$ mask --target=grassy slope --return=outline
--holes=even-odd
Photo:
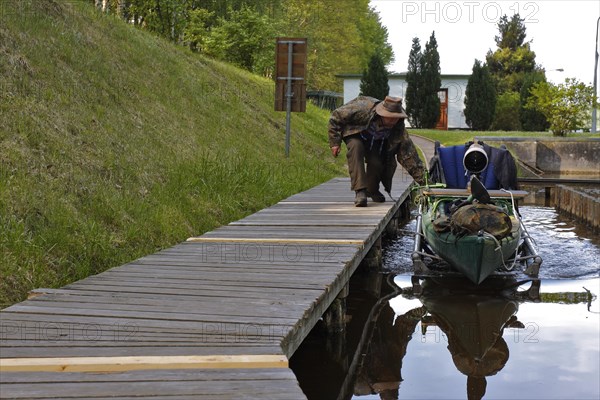
[[[188,52],[109,16],[99,15],[90,4],[46,0],[23,0],[19,2],[3,2],[0,27],[0,308],[23,298],[28,290],[38,287],[56,287],[121,264],[245,216],[290,195],[341,174],[343,160],[332,161],[326,141],[327,112],[311,107],[306,114],[293,114],[291,159],[283,157],[285,114],[273,112],[273,82]]]

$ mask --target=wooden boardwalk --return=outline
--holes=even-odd
[[[31,299],[4,309],[0,314],[0,398],[135,398],[298,399],[305,398],[287,361],[348,282],[350,277],[406,199],[412,179],[400,168],[395,177],[393,195],[396,200],[355,209],[348,178],[338,178],[293,196],[255,214],[175,246],[58,289],[36,291]]]

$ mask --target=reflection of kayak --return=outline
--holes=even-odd
[[[449,209],[450,204],[456,200],[465,199],[471,194],[464,190],[433,189],[425,193],[425,201],[422,213],[422,232],[427,243],[434,252],[458,271],[476,283],[480,283],[489,275],[497,269],[508,263],[510,259],[514,257],[521,238],[521,226],[514,213],[510,200],[504,192],[495,191],[491,193],[493,205],[505,210],[510,218],[512,227],[508,236],[499,240],[485,231],[481,230],[475,234],[469,234],[461,236],[449,231],[440,233],[436,221],[450,220]]]
[[[542,260],[537,254],[516,209],[515,201],[526,196],[527,192],[516,190],[500,190],[502,185],[495,175],[494,168],[504,168],[503,164],[488,161],[488,157],[514,163],[507,150],[494,148],[481,143],[441,148],[436,142],[436,152],[432,164],[431,174],[435,184],[421,188],[415,245],[412,257],[416,275],[428,275],[433,272],[425,265],[425,258],[442,260],[478,285],[497,269],[511,270],[514,265],[523,262],[527,268],[526,273],[536,277]],[[506,170],[514,170],[514,178],[503,178],[516,184],[516,167]]]
[[[425,296],[421,297],[422,302],[448,336],[456,340],[471,358],[475,360],[482,360],[488,351],[497,342],[505,323],[518,311],[518,303],[504,298],[479,295],[447,295],[445,296],[429,297]]]

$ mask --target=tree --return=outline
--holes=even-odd
[[[192,51],[201,52],[205,51],[204,44],[210,33],[210,21],[214,14],[206,9],[200,8],[195,10],[190,11],[190,14],[188,23],[184,30],[184,34],[183,41]]]
[[[538,70],[525,75],[520,93],[520,117],[522,129],[526,131],[545,131],[549,128],[549,124],[546,118],[542,113],[535,109],[527,108],[526,105],[531,94],[530,91],[533,85],[539,82],[545,82],[546,78],[543,70]]]
[[[363,51],[369,58],[376,54],[380,57],[384,65],[388,65],[394,61],[394,55],[392,47],[388,41],[388,32],[386,27],[382,25],[380,18],[378,13],[369,6],[364,18],[358,19],[358,26],[362,40],[364,50]]]
[[[472,70],[472,73],[468,81],[464,99],[465,107],[464,113],[466,122],[472,129],[479,130],[488,130],[493,120],[496,104],[496,92],[493,81],[488,68],[484,63],[483,66],[479,60],[475,60]]]
[[[494,119],[491,128],[492,130],[513,131],[518,131],[522,129],[520,121],[520,98],[519,93],[510,91],[508,91],[498,95],[495,108]]]
[[[204,42],[204,53],[234,64],[240,67],[259,74],[266,75],[273,64],[274,52],[275,25],[267,17],[250,8],[244,7],[240,10],[232,12],[230,19],[226,20],[221,17],[219,26],[213,28]]]
[[[426,44],[422,59],[421,80],[422,87],[421,118],[421,123],[424,128],[435,128],[439,119],[440,113],[440,100],[438,95],[441,85],[440,59],[437,47],[437,42],[435,38],[435,32],[432,32],[430,39]]]
[[[567,78],[563,84],[555,85],[546,81],[539,82],[533,85],[530,91],[531,95],[528,99],[526,106],[528,108],[537,110],[545,116],[550,124],[550,129],[555,136],[564,136],[570,131],[586,128],[591,121],[591,111],[593,106],[597,106],[597,100],[593,91],[593,87],[588,86],[574,78]]]
[[[314,89],[341,90],[341,83],[336,74],[365,69],[373,54],[379,54],[386,65],[392,60],[391,46],[387,42],[387,30],[382,26],[376,14],[370,9],[368,0],[336,1],[308,0],[288,0],[283,3],[285,20],[282,31],[285,35],[293,37],[307,37],[309,49],[307,72],[307,86]]]
[[[361,80],[360,87],[360,94],[377,98],[378,99],[383,99],[389,94],[388,73],[382,59],[378,54],[374,54],[371,58],[367,69],[364,70]]]
[[[533,72],[536,68],[535,59],[535,54],[530,47],[530,42],[525,42],[526,30],[524,19],[520,18],[519,14],[514,14],[509,21],[506,15],[502,16],[498,24],[499,36],[494,37],[498,48],[494,53],[490,49],[486,56],[486,61],[489,69],[494,78],[498,93],[503,93],[507,91],[520,91],[525,74]]]
[[[409,54],[408,67],[406,77],[407,87],[405,92],[406,110],[412,127],[422,128],[421,119],[421,114],[420,112],[422,108],[421,101],[421,81],[422,53],[419,38],[415,37],[413,40],[411,50]]]
[[[393,60],[392,46],[388,43],[388,33],[368,0],[346,0],[338,2],[315,0],[86,0],[107,12],[118,14],[126,21],[140,28],[152,31],[176,43],[187,46],[191,49],[267,76],[274,67],[274,40],[276,36],[304,37],[308,39],[307,73],[306,82],[309,89],[341,90],[341,82],[335,75],[366,68],[372,55],[378,53],[386,66]]]
[[[524,24],[524,19],[520,18],[519,14],[514,14],[510,20],[506,15],[501,17],[498,23],[498,29],[500,33],[500,36],[495,36],[495,41],[498,48],[508,48],[514,51],[525,44],[526,28]]]
[[[149,30],[156,32],[162,36],[176,42],[180,42],[188,17],[188,0],[131,0],[127,14],[131,13],[135,16],[134,21]]]

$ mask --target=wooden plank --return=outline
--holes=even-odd
[[[253,337],[264,336],[278,336],[286,333],[291,325],[278,320],[268,321],[248,318],[251,322],[234,320],[224,317],[216,317],[194,320],[174,320],[166,318],[138,318],[122,316],[95,316],[76,314],[32,313],[26,314],[22,312],[8,313],[2,318],[3,324],[3,329],[11,329],[9,321],[24,322],[23,329],[25,338],[36,338],[41,334],[45,334],[49,330],[53,334],[52,329],[64,327],[86,329],[92,341],[95,335],[103,334],[105,328],[110,331],[111,326],[122,327],[143,327],[159,329],[177,330],[195,332],[201,336],[220,335],[224,337],[246,337],[250,343]],[[17,322],[16,329],[22,328]]]
[[[183,309],[195,307],[215,307],[215,303],[222,304],[233,307],[238,307],[243,304],[248,306],[248,308],[257,308],[275,306],[282,306],[281,301],[275,297],[268,299],[263,298],[255,299],[251,299],[236,297],[232,297],[216,302],[209,297],[197,297],[191,299],[187,297],[179,298],[175,298],[163,295],[159,296],[154,295],[148,296],[116,296],[100,292],[95,292],[95,295],[74,293],[65,296],[64,294],[46,294],[42,297],[35,298],[30,300],[29,304],[38,304],[42,305],[54,302],[59,303],[75,303],[73,307],[84,307],[88,304],[103,304],[108,303],[116,305],[135,305],[144,306],[165,307],[171,306]],[[307,306],[313,301],[302,298],[299,302],[301,306]],[[291,308],[296,308],[297,305],[290,305]]]
[[[138,399],[142,398],[161,399],[201,399],[259,399],[296,400],[305,398],[292,371],[286,368],[278,368],[264,369],[215,369],[143,370],[127,372],[103,373],[51,372],[3,373],[0,388],[0,398],[37,399],[123,399]]]
[[[288,359],[282,355],[214,355],[212,356],[183,356],[161,357],[82,357],[60,358],[22,358],[0,359],[0,372],[113,372],[142,370],[167,369],[210,369],[233,368],[288,368]]]
[[[206,290],[211,291],[211,295],[216,295],[219,291],[222,295],[231,296],[231,287],[244,289],[255,288],[262,288],[262,297],[265,298],[264,289],[280,289],[279,292],[292,294],[296,293],[289,289],[306,290],[323,290],[323,284],[319,282],[315,283],[293,282],[267,282],[259,280],[253,281],[244,281],[240,280],[224,281],[218,278],[214,279],[205,279],[203,284],[201,280],[197,284],[188,282],[159,282],[155,280],[146,281],[141,279],[131,282],[124,282],[119,279],[107,279],[95,277],[86,279],[85,282],[80,282],[69,285],[68,288],[86,288],[94,290],[96,285],[101,288],[111,286],[118,286],[125,290],[139,291],[140,288],[156,290],[160,293],[164,289],[179,289],[184,293],[202,295],[201,291]],[[218,283],[223,281],[223,287]],[[255,292],[261,289],[253,290]]]
[[[102,292],[118,293],[141,294],[167,294],[175,296],[180,296],[184,295],[189,296],[205,297],[207,296],[214,297],[215,301],[230,296],[229,290],[235,290],[236,297],[241,298],[265,298],[265,292],[279,294],[279,299],[286,299],[290,301],[294,301],[295,297],[303,297],[312,298],[312,296],[317,297],[322,290],[322,285],[280,284],[276,286],[268,283],[252,282],[246,285],[242,282],[234,282],[228,285],[216,286],[210,282],[203,286],[197,285],[194,287],[177,287],[177,285],[162,285],[138,283],[129,285],[119,281],[109,282],[94,283],[87,281],[69,285],[69,288],[80,290],[86,290],[91,293],[95,291]]]
[[[159,304],[148,301],[144,305],[142,301],[116,302],[107,299],[90,302],[79,301],[75,299],[68,301],[64,299],[49,299],[20,303],[22,307],[29,305],[41,308],[67,308],[80,311],[101,309],[117,311],[124,310],[131,311],[160,313],[167,317],[172,313],[184,312],[192,316],[201,316],[216,315],[232,317],[240,317],[251,316],[255,318],[266,318],[281,319],[289,322],[289,315],[300,313],[310,307],[311,302],[303,302],[291,304],[283,308],[280,301],[274,300],[269,303],[257,304],[250,304],[242,299],[227,304],[211,302],[195,303],[182,303],[175,301]],[[19,305],[15,305],[16,309],[9,310],[13,312],[19,311]],[[201,314],[196,310],[202,310]],[[277,314],[285,314],[285,317]]]
[[[211,243],[218,242],[241,243],[247,243],[251,242],[256,243],[288,243],[311,244],[353,244],[360,245],[365,242],[361,240],[343,239],[316,239],[294,238],[288,238],[284,239],[280,238],[254,238],[232,237],[192,237],[187,239],[188,242],[202,242]]]
[[[6,312],[21,313],[30,313],[54,315],[105,317],[118,317],[134,319],[143,319],[162,320],[169,321],[175,324],[179,322],[199,322],[224,323],[231,320],[231,315],[222,315],[207,313],[199,313],[175,311],[167,313],[162,313],[151,311],[131,311],[127,309],[87,309],[83,310],[70,308],[58,307],[41,307],[18,304],[10,307]],[[248,315],[236,316],[236,322],[244,324],[263,324],[267,325],[292,324],[297,320],[286,316],[268,316],[260,317]]]
[[[223,282],[223,285],[243,285],[247,282],[250,286],[290,288],[308,288],[321,287],[337,276],[344,268],[338,270],[310,275],[309,271],[302,273],[276,274],[271,273],[257,272],[255,276],[240,273],[240,278],[216,271],[201,271],[201,277],[186,273],[174,273],[172,277],[168,275],[168,271],[160,270],[148,270],[146,275],[138,271],[116,273],[90,278],[79,284],[84,284],[117,281],[124,285],[138,286],[138,283],[160,285],[170,285],[174,287],[180,285],[182,289],[198,289],[202,288],[212,281]],[[208,286],[208,290],[221,289]],[[123,279],[129,279],[133,282],[122,282]],[[235,296],[235,292],[227,294]]]
[[[218,354],[226,355],[253,354],[259,355],[266,354],[283,354],[280,346],[273,341],[261,340],[249,341],[242,336],[235,338],[232,334],[232,337],[219,342],[217,337],[214,341],[207,341],[195,343],[174,343],[157,341],[144,343],[138,343],[125,341],[117,342],[105,341],[107,342],[92,341],[90,345],[84,341],[72,342],[65,341],[61,346],[55,342],[34,342],[35,345],[27,346],[14,341],[15,346],[4,346],[0,348],[3,354],[3,358],[24,358],[51,357],[99,357],[111,356],[115,357],[148,356],[185,356],[191,354],[200,356]],[[283,337],[276,337],[277,342],[281,341]],[[247,344],[237,343],[246,340]]]

